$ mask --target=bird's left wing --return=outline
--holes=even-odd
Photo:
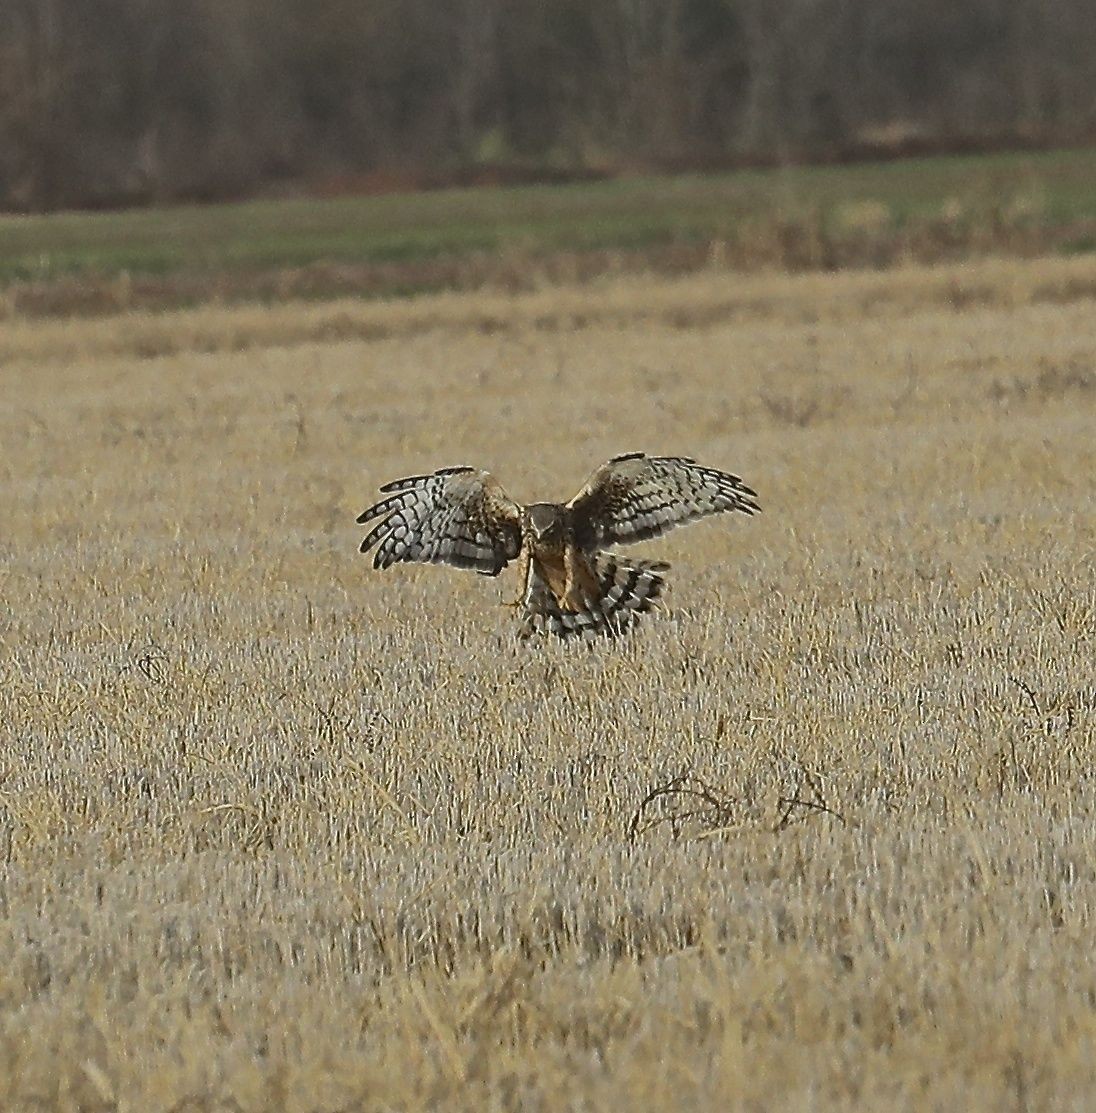
[[[737,476],[702,466],[686,457],[648,457],[640,452],[615,457],[595,471],[582,490],[570,502],[577,542],[584,548],[645,540],[706,516],[731,511],[752,514],[760,509],[755,492]]]
[[[441,563],[474,570],[486,575],[497,575],[507,562],[519,556],[522,535],[521,510],[490,473],[468,467],[443,468],[432,474],[395,480],[379,489],[389,496],[366,510],[356,519],[360,523],[380,519],[360,545],[363,553],[375,546],[374,568],[385,568],[396,562]]]

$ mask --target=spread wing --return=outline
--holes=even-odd
[[[660,535],[675,527],[714,514],[735,511],[751,514],[760,510],[755,492],[734,475],[698,465],[693,459],[682,457],[648,457],[640,452],[615,457],[597,470],[570,503],[577,542],[585,549],[639,541]]]
[[[380,519],[360,545],[363,553],[375,546],[374,568],[385,568],[396,562],[442,563],[472,569],[486,575],[497,575],[507,562],[517,557],[521,547],[521,508],[509,498],[492,474],[466,466],[440,469],[435,474],[402,478],[379,488],[390,496],[370,507],[356,519],[360,523]]]

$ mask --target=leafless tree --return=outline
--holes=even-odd
[[[245,195],[279,178],[315,180],[378,171],[437,179],[485,159],[545,166],[708,164],[741,159],[806,160],[909,147],[945,149],[971,143],[1089,141],[1096,133],[1096,4],[1088,0],[678,0],[0,0],[0,207],[35,208]]]

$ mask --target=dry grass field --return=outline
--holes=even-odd
[[[826,276],[737,278],[716,269],[677,281],[633,277],[511,296],[454,294],[407,302],[228,308],[0,325],[0,592],[0,1107],[9,1111],[700,1110],[1090,1110],[1096,1100],[1096,512],[1096,257]],[[665,611],[622,644],[515,644],[514,584],[431,567],[371,572],[354,518],[386,479],[450,463],[490,466],[518,499],[565,497],[609,454],[632,449],[683,454],[738,472],[760,492],[763,516],[703,523],[634,550],[674,563]]]

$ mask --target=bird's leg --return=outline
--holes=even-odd
[[[566,546],[564,554],[565,584],[564,594],[560,601],[561,606],[566,610],[576,612],[592,609],[596,609],[598,601],[598,586],[596,576],[585,556],[572,541]]]
[[[527,547],[523,547],[518,568],[519,594],[514,600],[506,602],[502,605],[511,608],[523,607],[526,602],[528,578],[530,570],[530,555]]]

